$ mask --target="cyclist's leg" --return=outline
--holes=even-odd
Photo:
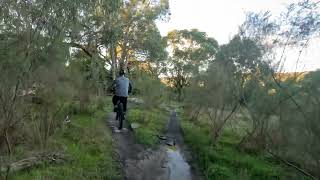
[[[112,99],[112,100],[114,107],[114,112],[116,112],[116,107],[119,100],[119,97],[115,95],[114,95]]]
[[[127,131],[127,130],[124,126],[123,124],[125,119],[126,119],[127,102],[127,98],[125,97],[120,97],[121,107],[121,109],[120,107],[122,113],[121,114],[121,119],[119,123],[120,123],[119,126],[119,130],[122,130]]]
[[[123,109],[124,113],[126,113],[127,109],[127,97],[122,97]]]
[[[119,99],[119,97],[115,95],[114,95],[112,99],[112,103],[115,105],[117,105],[117,103]]]
[[[123,103],[122,105],[121,101],[117,101],[119,102],[118,107],[118,112],[117,112],[119,119],[119,128],[118,128],[120,131],[123,127],[123,123],[124,117],[123,112],[124,114],[123,109]]]

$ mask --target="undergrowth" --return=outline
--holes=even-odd
[[[182,125],[183,132],[185,141],[188,145],[193,153],[194,157],[202,171],[206,179],[245,179],[260,179],[264,180],[282,179],[303,179],[305,178],[288,169],[265,154],[252,154],[240,151],[237,149],[237,145],[240,139],[235,133],[231,132],[225,131],[217,144],[212,144],[212,140],[209,134],[209,128],[205,126],[195,124],[187,120],[183,120]]]
[[[104,106],[103,109],[93,111],[90,113],[81,113],[72,117],[70,123],[66,124],[51,137],[49,143],[53,151],[54,149],[65,152],[67,159],[65,163],[52,165],[53,164],[45,164],[27,171],[23,171],[16,174],[11,178],[19,180],[52,179],[56,180],[63,179],[108,179],[112,180],[121,179],[120,170],[118,164],[115,159],[114,149],[110,132],[106,124],[106,113],[110,112],[110,106]]]
[[[167,120],[168,116],[167,115],[163,110],[157,109],[146,110],[141,108],[134,108],[129,110],[128,119],[129,123],[138,123],[140,127],[134,130],[135,137],[139,143],[150,147],[154,146],[158,144],[158,140],[157,135],[159,135],[163,134]]]

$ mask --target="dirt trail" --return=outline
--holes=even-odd
[[[179,122],[176,113],[173,112],[168,123],[166,134],[167,140],[165,141],[155,149],[147,149],[142,145],[136,143],[133,132],[129,130],[126,132],[114,133],[114,130],[117,126],[114,113],[111,113],[108,118],[108,125],[113,130],[112,136],[117,148],[117,152],[123,169],[124,179],[129,180],[191,180],[196,179],[194,180],[202,179],[194,168],[190,167],[188,162],[191,158],[190,154],[187,153],[186,146],[184,145]],[[164,144],[176,144],[176,146],[168,148],[168,146]],[[128,127],[127,123],[125,122],[125,127]]]

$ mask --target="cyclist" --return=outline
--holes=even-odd
[[[131,93],[132,89],[132,85],[130,81],[126,76],[125,78],[125,72],[122,68],[119,72],[119,77],[116,78],[113,84],[113,87],[115,91],[115,93],[112,99],[113,105],[114,103],[114,112],[118,111],[117,110],[117,104],[119,100],[123,105],[123,107],[124,115],[125,115],[127,108],[127,102],[128,94]]]

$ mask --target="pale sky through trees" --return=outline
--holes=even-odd
[[[278,14],[286,8],[286,6],[299,0],[170,0],[170,10],[171,14],[169,22],[157,22],[159,28],[162,35],[165,36],[167,32],[176,29],[189,29],[196,28],[207,33],[210,37],[214,37],[221,45],[227,43],[238,30],[238,26],[245,20],[245,13],[251,11],[257,12],[267,10],[271,11],[272,14]],[[320,39],[314,40],[310,43],[310,47],[306,49],[301,58],[297,70],[300,71],[307,71],[320,69]],[[297,56],[297,51],[291,51],[287,53],[287,60],[284,68],[287,71],[295,71]]]

